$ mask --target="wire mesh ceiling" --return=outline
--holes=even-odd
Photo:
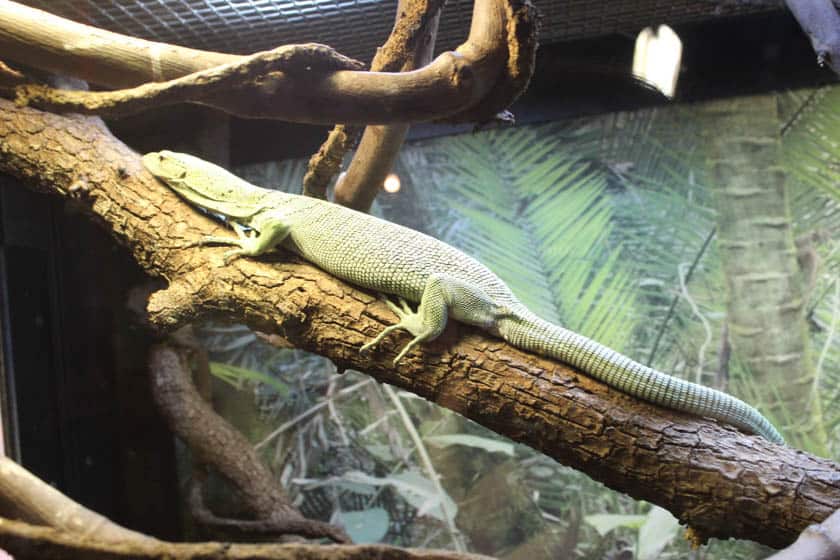
[[[392,26],[397,0],[24,0],[23,3],[78,21],[129,35],[196,48],[243,54],[271,48],[282,44],[313,41],[329,44],[345,54],[368,61],[388,35]],[[645,26],[663,23],[674,24],[757,10],[704,0],[535,0],[543,16],[541,41],[547,43],[617,33],[635,34]],[[448,0],[441,20],[437,43],[440,50],[450,49],[465,41],[472,9],[473,0]]]

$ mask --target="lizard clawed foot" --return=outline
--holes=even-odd
[[[377,345],[390,333],[398,329],[405,329],[415,336],[399,353],[392,363],[396,365],[409,351],[421,342],[430,337],[431,333],[423,327],[422,318],[418,313],[411,309],[410,305],[403,298],[399,298],[399,307],[386,297],[385,302],[388,306],[399,318],[399,322],[384,329],[371,341],[367,343],[360,348],[360,353],[364,354],[368,352]]]
[[[237,245],[241,246],[240,239],[231,237],[213,236],[206,236],[200,239],[184,243],[180,247],[185,249],[187,248],[200,247],[210,245]]]
[[[179,247],[186,249],[186,248],[199,247],[210,245],[232,245],[238,247],[223,254],[223,262],[226,266],[232,260],[244,256],[251,256],[257,254],[254,250],[252,238],[246,237],[240,237],[236,238],[216,236],[207,236],[201,239],[183,244]]]

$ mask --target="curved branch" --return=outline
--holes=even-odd
[[[777,547],[789,544],[807,525],[823,520],[840,505],[840,465],[720,425],[634,400],[562,364],[525,353],[470,327],[452,323],[441,337],[409,356],[395,370],[391,363],[395,350],[408,341],[405,332],[388,338],[377,352],[361,356],[358,348],[395,318],[377,298],[281,252],[258,260],[241,259],[223,267],[220,248],[202,247],[185,250],[182,243],[202,236],[223,233],[220,225],[188,207],[142,169],[138,156],[89,119],[15,108],[11,103],[0,99],[0,169],[29,182],[39,190],[78,198],[132,253],[137,262],[151,274],[171,280],[167,289],[152,296],[148,309],[153,323],[168,329],[210,314],[246,323],[259,330],[277,333],[302,348],[328,356],[342,369],[353,368],[437,402],[519,442],[526,443],[620,491],[667,508],[703,536],[747,538]]]
[[[196,102],[216,96],[223,96],[226,92],[242,83],[262,81],[270,74],[280,71],[303,80],[310,79],[312,75],[322,75],[341,69],[361,69],[364,64],[344,56],[325,45],[311,43],[307,44],[282,46],[271,50],[257,53],[236,61],[207,69],[165,82],[150,82],[129,90],[97,92],[57,89],[42,85],[23,85],[15,88],[16,102],[19,106],[30,105],[50,110],[117,116],[136,113],[150,107],[170,105],[187,102]]]
[[[831,0],[786,0],[787,6],[808,37],[817,56],[817,60],[820,65],[828,64],[836,74],[840,74],[840,14]]]
[[[525,0],[476,0],[469,39],[455,51],[442,54],[427,67],[408,73],[363,72],[344,70],[306,78],[284,72],[271,72],[221,92],[191,96],[189,101],[211,106],[234,115],[250,118],[271,118],[304,123],[387,124],[397,122],[414,122],[442,119],[457,113],[460,120],[466,115],[475,120],[490,120],[497,111],[494,104],[489,105],[483,100],[505,80],[514,54],[536,49],[536,31],[535,9]],[[88,101],[80,103],[75,97],[67,110],[89,114],[116,115],[155,105],[143,96],[142,89],[115,92],[88,92],[81,97]],[[1,37],[10,48],[6,56],[23,61],[32,60],[21,43],[24,36],[15,34],[6,29]],[[519,45],[508,46],[511,27],[528,31],[530,37]],[[147,70],[156,69],[149,78],[159,78],[161,62],[158,56],[156,65],[148,64]],[[159,45],[142,47],[142,56],[148,56],[149,50],[160,51]],[[64,73],[77,75],[76,69],[62,64]],[[3,27],[15,27],[17,19],[4,20]],[[126,107],[122,107],[114,100],[115,96],[125,98]],[[170,103],[174,100],[163,94],[157,102]],[[107,98],[110,102],[104,106],[97,98]],[[55,98],[49,108],[60,108]],[[4,6],[13,15],[20,11]],[[86,44],[84,36],[76,38],[81,43]],[[144,45],[135,39],[133,45]],[[122,38],[124,46],[130,39]]]

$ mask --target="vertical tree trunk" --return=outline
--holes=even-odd
[[[824,455],[826,438],[813,385],[814,376],[803,312],[803,286],[797,264],[783,170],[780,166],[780,139],[776,97],[772,94],[714,101],[700,108],[708,124],[704,126],[709,150],[708,167],[717,205],[718,243],[726,279],[728,332],[735,359],[746,368],[758,393],[759,404],[794,443]]]

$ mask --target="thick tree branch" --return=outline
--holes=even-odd
[[[164,558],[172,560],[334,560],[490,560],[484,556],[443,551],[404,549],[381,545],[340,545],[288,544],[276,545],[234,544],[218,542],[192,543],[174,543],[159,541],[146,542],[108,543],[75,534],[0,518],[0,546],[19,560],[154,560]]]
[[[152,296],[149,306],[152,322],[163,328],[173,328],[208,314],[246,323],[260,330],[281,334],[299,347],[329,356],[341,369],[353,368],[437,402],[519,442],[526,443],[620,491],[662,505],[705,536],[749,538],[776,547],[790,544],[807,525],[822,521],[840,505],[840,465],[701,419],[648,405],[621,394],[561,364],[522,352],[473,328],[453,323],[441,337],[408,356],[396,370],[391,363],[396,349],[408,342],[405,332],[387,338],[380,350],[361,357],[359,348],[395,317],[375,296],[348,285],[284,253],[222,265],[223,248],[202,247],[185,250],[182,244],[210,234],[226,234],[218,223],[190,208],[143,170],[138,157],[93,120],[16,108],[8,101],[0,100],[0,169],[21,178],[40,190],[79,199],[132,253],[137,262],[151,274],[171,280],[168,289]]]
[[[381,124],[424,121],[451,117],[457,120],[488,120],[498,111],[497,104],[507,105],[513,99],[500,99],[497,92],[508,98],[512,92],[499,84],[507,82],[511,64],[529,74],[532,69],[526,61],[533,60],[537,29],[535,9],[525,0],[476,0],[469,39],[455,51],[442,54],[429,65],[413,72],[403,73],[362,72],[343,70],[324,75],[303,77],[285,72],[270,72],[255,80],[248,80],[238,86],[208,95],[200,94],[190,101],[205,104],[242,117],[274,118],[295,122],[314,123]],[[115,92],[90,92],[85,95],[88,104],[80,104],[75,99],[69,110],[94,114],[125,114],[127,109],[114,102]],[[6,29],[0,37],[9,48],[7,56],[26,62],[38,57],[27,56],[24,41],[30,34],[17,34]],[[73,29],[72,36],[84,46],[90,42],[75,24],[47,17],[43,23],[47,25],[63,23],[50,31],[60,35],[67,34],[66,28]],[[171,53],[166,49],[109,34],[100,36],[104,40],[118,40],[123,47],[133,43],[146,57],[149,51]],[[4,28],[15,28],[24,12],[7,1],[0,5],[11,17],[1,20]],[[60,64],[53,60],[41,61],[41,65],[73,76],[81,74],[68,64],[68,58],[56,57]],[[150,59],[147,70],[150,79],[159,79],[162,62],[159,57]],[[528,37],[516,45],[507,45],[513,29],[518,29]],[[136,109],[145,105],[129,95],[125,103]],[[95,99],[99,96],[109,97],[109,104],[105,106]],[[162,102],[173,102],[172,96],[158,94]],[[136,56],[127,70],[138,71]],[[515,82],[524,89],[528,78]],[[72,50],[78,43],[65,43],[65,48]],[[109,47],[106,43],[96,46],[103,52]],[[492,96],[490,104],[484,99]],[[38,52],[45,55],[53,51]]]
[[[312,43],[308,44],[281,46],[269,51],[257,53],[236,61],[196,72],[167,82],[152,82],[127,90],[100,92],[58,89],[41,85],[23,85],[15,88],[17,105],[31,105],[50,110],[117,116],[136,113],[148,108],[193,101],[198,102],[221,95],[243,83],[264,81],[271,73],[280,72],[302,79],[315,79],[340,69],[360,69],[364,66],[361,62],[345,57],[327,46]]]

